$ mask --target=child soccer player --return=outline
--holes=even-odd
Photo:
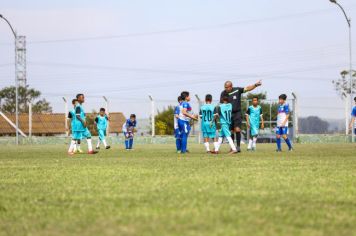
[[[100,108],[100,110],[99,114],[95,119],[95,123],[98,131],[99,139],[97,144],[96,149],[100,149],[100,143],[102,142],[104,145],[106,149],[110,149],[110,147],[111,146],[107,145],[105,137],[106,137],[106,133],[107,127],[109,121],[109,117],[107,116],[105,112],[105,108]]]
[[[231,123],[232,105],[229,103],[229,97],[225,95],[222,99],[223,103],[221,104],[217,107],[215,112],[215,116],[220,118],[220,122],[221,128],[219,135],[218,143],[215,149],[215,153],[217,154],[219,153],[219,149],[223,141],[223,138],[226,138],[232,150],[228,153],[231,154],[237,153],[237,150],[231,137],[231,133],[230,129]]]
[[[351,117],[352,117],[350,122],[349,127],[351,131],[352,133],[353,131],[356,136],[356,106],[354,106],[352,110]],[[354,97],[354,100],[356,104],[356,97]]]
[[[86,116],[84,110],[82,106],[85,100],[85,98],[83,94],[77,94],[76,98],[77,98],[78,103],[75,108],[75,116],[74,126],[73,130],[80,139],[85,138],[86,138],[88,145],[88,154],[96,154],[97,152],[93,150],[91,137],[91,133],[87,127]]]
[[[70,146],[68,150],[68,154],[71,155],[72,155],[77,152],[82,153],[82,151],[80,148],[80,141],[81,137],[76,137],[78,136],[77,133],[74,132],[73,129],[75,125],[75,108],[77,104],[77,99],[73,99],[72,101],[73,109],[68,112],[68,116],[67,117],[69,122],[70,119],[70,124],[67,125],[70,126],[70,127],[72,135],[72,138]]]
[[[180,107],[182,100],[181,96],[178,96],[178,104],[175,108],[174,113],[174,132],[176,141],[176,145],[177,153],[181,151],[181,135],[179,131],[178,121],[180,112]]]
[[[181,94],[182,102],[180,106],[180,112],[178,122],[179,129],[181,136],[181,149],[180,153],[184,154],[187,152],[187,148],[188,138],[190,130],[190,119],[197,120],[197,116],[192,114],[192,109],[189,103],[190,99],[190,97],[189,92],[185,91],[184,90]]]
[[[135,114],[131,114],[130,117],[130,119],[127,119],[123,126],[123,131],[125,138],[125,146],[126,150],[132,150],[133,146],[133,141],[135,128],[137,125],[136,116]]]
[[[289,106],[286,102],[287,97],[284,93],[279,96],[279,103],[277,119],[276,141],[277,143],[277,152],[281,152],[282,151],[281,144],[281,138],[282,136],[288,146],[290,152],[292,150],[292,146],[290,141],[287,136],[288,132],[288,122],[290,114],[289,107]]]
[[[261,124],[261,129],[264,129],[264,123],[262,109],[260,105],[259,104],[259,98],[257,97],[253,97],[252,101],[252,105],[250,106],[246,112],[246,121],[248,129],[250,133],[249,143],[248,146],[247,151],[256,150],[256,143],[259,132],[260,126],[260,122]]]
[[[206,103],[202,106],[200,110],[201,122],[201,130],[203,134],[204,141],[204,145],[206,149],[207,153],[211,153],[210,149],[209,140],[212,140],[214,143],[214,150],[215,150],[217,146],[216,133],[216,126],[214,120],[214,114],[215,106],[211,104],[212,102],[212,95],[208,94],[207,94],[205,98]]]

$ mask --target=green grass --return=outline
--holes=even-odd
[[[128,152],[115,148],[111,150],[102,150],[97,156],[79,155],[68,157],[65,146],[23,146],[19,147],[3,146],[0,150],[0,235],[339,235],[356,235],[356,148],[352,145],[322,145],[298,145],[293,153],[274,153],[274,145],[259,145],[258,152],[231,156],[225,155],[213,156],[205,154],[202,146],[190,145],[191,153],[184,156],[175,155],[173,145],[149,145],[137,146],[135,151]]]

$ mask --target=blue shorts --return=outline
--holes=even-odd
[[[231,133],[230,126],[229,124],[221,124],[221,128],[219,133],[219,137],[223,137],[228,138],[226,137],[231,137]]]
[[[106,130],[100,129],[98,131],[98,135],[100,140],[105,140],[106,134]]]
[[[174,131],[174,135],[176,139],[177,139],[181,138],[181,134],[180,133],[179,128],[176,128]]]
[[[190,125],[188,121],[184,121],[179,119],[178,122],[179,129],[181,137],[183,136],[181,135],[189,135],[190,129],[191,129]]]
[[[356,128],[354,128],[354,133],[356,136]]]
[[[83,138],[90,139],[91,138],[91,134],[88,128],[86,128],[85,131],[82,132],[82,140]]]
[[[125,137],[125,139],[133,139],[134,135],[133,132],[123,132],[123,133]]]
[[[287,135],[288,133],[288,127],[277,127],[276,131],[276,135]]]
[[[216,138],[216,132],[203,132],[203,138],[207,138],[212,139]]]
[[[84,132],[80,131],[72,131],[72,139],[75,140],[81,140],[82,138],[82,133]]]

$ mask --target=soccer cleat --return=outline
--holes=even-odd
[[[237,154],[238,153],[237,149],[236,151],[233,150],[229,152],[228,155]]]
[[[106,149],[110,149],[111,148],[108,144],[108,146],[106,146]]]
[[[80,154],[84,152],[80,149],[77,149],[76,152],[78,154]]]
[[[291,152],[295,150],[293,148],[289,148],[288,151]]]
[[[238,145],[236,148],[237,150],[236,151],[237,153],[241,153],[241,149]]]
[[[277,149],[276,152],[282,152],[282,150],[281,149]]]
[[[92,151],[88,151],[88,154],[97,154],[98,152],[93,150]]]
[[[68,155],[72,155],[71,156],[75,154],[74,152],[70,152],[69,150]]]
[[[101,149],[99,148],[101,147],[96,147],[97,150]]]
[[[253,148],[248,148],[247,150],[248,152],[253,150],[251,149]]]
[[[177,154],[180,154],[182,152],[179,150],[178,149]]]

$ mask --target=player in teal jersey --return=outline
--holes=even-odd
[[[246,119],[247,127],[250,133],[249,142],[247,150],[249,151],[254,150],[252,151],[256,150],[256,143],[259,132],[260,126],[262,130],[263,128],[264,130],[264,125],[263,114],[261,106],[259,104],[259,98],[257,97],[253,97],[251,106],[249,106],[246,112]]]
[[[97,152],[93,150],[91,136],[89,129],[87,127],[86,116],[83,108],[82,105],[84,103],[85,99],[83,94],[78,94],[76,97],[78,101],[78,103],[76,107],[75,108],[75,115],[76,113],[73,130],[75,134],[76,137],[81,139],[86,138],[88,145],[88,154],[96,154]]]
[[[219,135],[218,143],[215,149],[215,153],[219,154],[218,153],[220,147],[223,141],[223,138],[226,138],[231,148],[231,150],[229,154],[233,154],[238,152],[231,137],[231,133],[230,128],[231,124],[232,104],[228,103],[229,99],[228,96],[224,96],[222,100],[224,102],[218,106],[215,112],[215,116],[220,118],[220,123],[221,127]]]
[[[201,128],[202,134],[203,132],[204,143],[207,153],[211,153],[209,142],[210,140],[214,142],[214,151],[217,146],[216,131],[216,126],[214,120],[214,114],[215,106],[211,104],[212,102],[212,95],[208,94],[207,94],[205,98],[205,104],[200,108]]]
[[[69,155],[72,155],[77,152],[82,152],[79,145],[80,145],[80,138],[76,137],[76,133],[73,130],[74,125],[75,127],[75,108],[78,102],[77,99],[73,99],[72,101],[73,109],[69,111],[68,115],[67,117],[69,122],[68,123],[68,127],[70,127],[72,135],[72,138],[68,152]],[[66,131],[69,133],[69,130]]]
[[[106,149],[110,149],[110,147],[111,146],[107,145],[106,138],[106,133],[109,120],[109,118],[107,114],[106,116],[105,109],[106,108],[100,108],[100,110],[99,115],[95,118],[95,122],[97,129],[99,137],[98,143],[97,144],[96,149],[100,149],[100,143],[102,142],[104,145]]]

